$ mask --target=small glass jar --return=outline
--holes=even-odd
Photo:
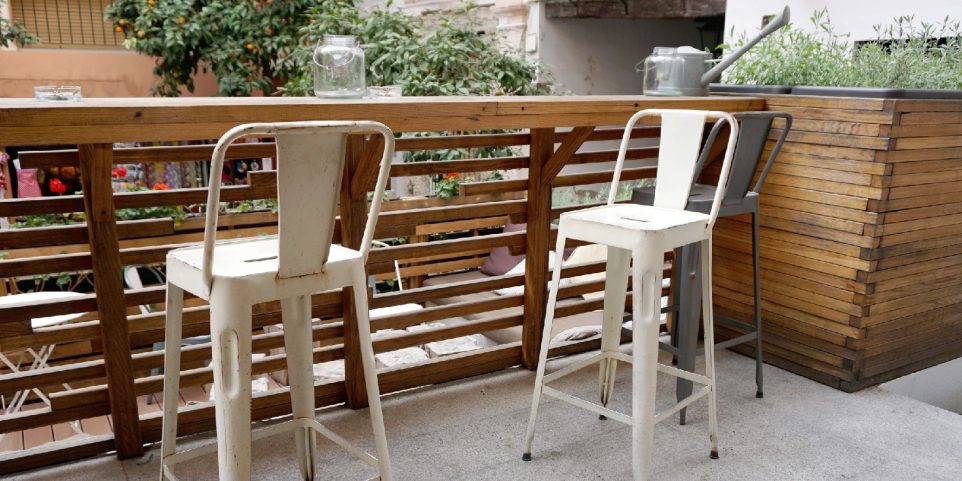
[[[42,102],[78,102],[82,101],[81,86],[50,85],[50,86],[34,86],[35,99]]]
[[[669,47],[655,47],[652,54],[644,60],[644,66],[642,70],[644,77],[644,82],[643,91],[644,95],[679,95],[672,83],[672,75],[677,69],[677,64],[680,60],[676,55],[676,49]]]
[[[365,59],[364,53],[354,36],[346,35],[325,35],[323,40],[318,43],[313,55],[314,65],[314,83],[315,95],[320,98],[361,98],[366,94]]]

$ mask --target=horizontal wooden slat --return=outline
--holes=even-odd
[[[529,159],[525,157],[504,157],[500,158],[456,160],[446,161],[414,162],[391,165],[391,177],[437,174],[478,172],[527,168]]]

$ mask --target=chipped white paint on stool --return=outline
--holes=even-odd
[[[371,341],[366,286],[365,263],[372,241],[394,151],[394,134],[383,124],[372,122],[294,122],[247,124],[232,129],[220,138],[213,153],[204,242],[203,246],[172,250],[167,257],[167,311],[161,479],[175,479],[170,466],[210,451],[212,447],[176,453],[177,411],[179,387],[181,324],[185,290],[210,303],[213,366],[219,476],[221,480],[243,481],[250,480],[251,451],[251,322],[252,304],[281,300],[293,416],[293,420],[256,433],[254,438],[293,429],[301,479],[314,480],[315,432],[323,435],[378,470],[380,481],[391,481],[391,474]],[[371,456],[315,421],[310,294],[348,287],[353,287],[363,368],[377,456]],[[228,145],[240,138],[253,135],[276,137],[278,159],[277,163],[279,236],[216,242],[221,170]],[[343,169],[348,134],[374,134],[384,136],[385,148],[360,251],[332,244],[336,208]]]
[[[545,370],[562,264],[560,255],[555,259],[530,416],[522,459],[530,460],[535,426],[541,395],[548,395],[632,426],[633,475],[635,481],[650,479],[655,424],[704,396],[708,397],[711,458],[717,457],[717,432],[715,391],[714,350],[706,349],[706,376],[658,364],[658,340],[664,251],[695,242],[702,242],[702,255],[705,343],[714,344],[711,292],[711,231],[725,194],[738,128],[732,116],[726,112],[671,110],[644,110],[632,116],[626,127],[619,153],[607,205],[561,214],[555,252],[562,252],[567,238],[605,245],[608,249],[601,352],[546,376]],[[661,116],[662,122],[654,206],[614,203],[632,129],[641,117]],[[731,130],[710,215],[685,211],[705,123],[709,118],[730,124]],[[600,406],[547,386],[550,382],[600,362],[599,377]],[[657,371],[703,384],[703,388],[664,412],[655,414],[655,395]],[[614,385],[616,368],[619,361],[632,364],[632,411],[630,416],[607,408]],[[630,264],[632,285],[633,356],[618,352]]]

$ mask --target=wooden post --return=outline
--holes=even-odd
[[[115,219],[111,176],[113,153],[112,144],[83,144],[78,147],[84,203],[99,317],[99,322],[116,450],[119,458],[137,457],[143,454],[136,397],[124,297],[124,290],[119,253],[119,243]]]
[[[548,128],[531,129],[528,177],[527,216],[525,270],[524,319],[522,329],[522,365],[531,370],[537,369],[547,297],[548,261],[550,224],[551,192],[550,182],[542,182],[543,171],[554,152],[554,129]]]
[[[348,137],[346,153],[345,171],[343,177],[339,208],[340,216],[342,245],[359,250],[365,226],[367,211],[366,190],[355,192],[352,186],[361,185],[353,182],[354,175],[362,171],[360,167],[366,142],[363,136],[352,135]],[[344,288],[342,292],[343,307],[344,357],[345,384],[347,399],[347,405],[353,409],[361,409],[369,406],[365,387],[363,367],[361,361],[360,343],[357,332],[357,321],[352,288]]]

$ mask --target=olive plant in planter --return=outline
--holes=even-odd
[[[719,92],[760,93],[786,93],[789,86],[794,94],[806,95],[851,96],[885,98],[962,98],[962,29],[959,22],[947,18],[939,24],[920,23],[910,16],[896,17],[890,24],[875,26],[876,40],[852,43],[848,36],[834,30],[827,12],[824,8],[815,12],[810,19],[814,30],[790,26],[764,39],[724,73],[725,84],[712,89]],[[746,42],[746,35],[732,31],[734,41],[723,49],[736,48]]]

